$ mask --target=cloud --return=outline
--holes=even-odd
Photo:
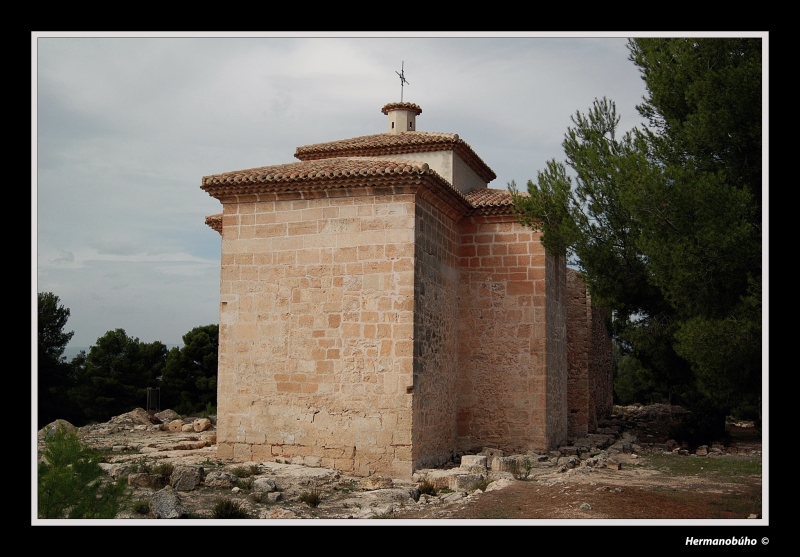
[[[143,252],[144,250],[129,242],[123,241],[112,241],[106,240],[93,243],[89,245],[96,250],[99,254],[108,255],[119,255],[126,256],[135,255]]]

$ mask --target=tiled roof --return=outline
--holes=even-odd
[[[382,108],[381,112],[387,116],[389,111],[401,109],[405,109],[413,111],[417,115],[421,114],[422,110],[417,104],[413,103],[403,102],[397,103],[389,103]]]
[[[463,195],[473,208],[475,213],[480,214],[501,214],[512,213],[513,205],[512,197],[509,191],[489,188],[476,188]],[[521,192],[520,195],[529,195],[525,192]]]
[[[205,224],[207,225],[216,231],[221,234],[222,232],[222,214],[215,214],[213,215],[206,216],[205,220]]]
[[[488,166],[472,149],[469,145],[453,133],[425,132],[414,131],[395,134],[384,133],[298,147],[294,156],[303,161],[308,161],[331,157],[398,155],[410,153],[449,150],[454,151],[487,183],[496,178],[496,174]]]
[[[203,177],[201,188],[215,198],[238,195],[333,189],[350,187],[413,186],[425,184],[455,207],[461,206],[461,211],[468,211],[470,206],[462,194],[424,162],[402,159],[387,159],[367,157],[340,157],[248,169]]]

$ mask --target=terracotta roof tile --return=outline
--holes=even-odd
[[[487,183],[496,178],[496,174],[488,166],[472,149],[469,145],[453,133],[427,132],[414,131],[395,134],[384,133],[298,147],[294,156],[303,161],[308,161],[331,157],[340,157],[394,155],[418,152],[453,150]]]
[[[466,193],[464,196],[478,214],[499,214],[512,213],[513,205],[511,194],[507,190],[503,190],[487,188],[476,188]],[[521,192],[520,195],[527,195],[527,192]]]
[[[389,103],[384,106],[381,110],[382,114],[388,115],[388,112],[392,110],[403,109],[407,109],[413,111],[417,115],[421,114],[422,110],[418,105],[414,103],[402,102],[397,102],[395,103]]]
[[[390,174],[396,175],[405,174],[432,174],[439,176],[427,164],[417,161],[401,159],[387,159],[367,157],[338,157],[261,167],[224,173],[203,177],[202,182],[203,187],[215,185],[320,180],[359,175]]]

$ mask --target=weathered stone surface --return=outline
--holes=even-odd
[[[698,456],[707,456],[708,454],[708,447],[707,445],[703,445],[698,447],[695,454]]]
[[[157,518],[164,519],[179,519],[188,517],[188,512],[184,506],[178,493],[171,487],[171,486],[167,486],[154,494],[150,501],[150,510]]]
[[[192,425],[194,432],[200,432],[207,431],[213,427],[211,421],[207,418],[198,418],[193,421]]]
[[[183,424],[181,428],[181,431],[184,432],[193,432],[194,430],[193,426],[190,422],[189,424]]]
[[[152,424],[149,414],[142,408],[138,408],[124,414],[117,416],[111,418],[107,423],[122,426],[130,426],[131,428],[135,425],[146,425],[148,426]]]
[[[461,458],[460,468],[470,469],[472,467],[480,467],[486,470],[487,466],[487,456],[481,455],[463,455]]]
[[[360,481],[360,487],[364,490],[370,491],[371,490],[384,489],[393,488],[393,482],[392,478],[388,477],[380,476],[371,476]]]
[[[175,468],[170,478],[170,484],[176,491],[191,491],[198,487],[203,482],[204,476],[204,468],[201,466],[180,466]]]
[[[141,473],[128,474],[128,485],[135,487],[143,487],[153,489],[160,489],[165,485],[166,481],[164,477],[160,475]]]
[[[500,478],[500,479],[490,482],[485,491],[488,492],[497,490],[502,489],[511,485],[516,481],[509,478]]]
[[[207,487],[220,488],[231,488],[236,485],[238,479],[235,475],[217,471],[215,471],[208,474],[204,479],[204,483]]]
[[[181,432],[184,424],[182,419],[176,419],[170,422],[169,421],[168,427],[169,431],[174,432]]]
[[[99,465],[103,471],[107,473],[112,479],[117,479],[121,477],[125,477],[129,475],[132,467],[128,464],[122,463],[108,464],[110,463],[100,463]]]
[[[261,477],[255,479],[252,487],[252,491],[258,493],[265,493],[272,492],[276,491],[277,487],[276,482],[269,478],[265,478]]]
[[[67,421],[62,419],[57,419],[44,427],[37,432],[38,439],[43,439],[46,435],[55,433],[59,426],[64,427],[67,432],[74,432],[78,429],[74,425]]]
[[[170,409],[167,409],[162,411],[155,414],[154,416],[159,419],[163,423],[168,424],[173,421],[181,419],[181,416],[176,412]]]

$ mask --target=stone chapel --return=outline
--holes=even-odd
[[[510,452],[545,451],[592,431],[598,418],[609,414],[612,401],[611,346],[602,311],[593,307],[577,272],[567,269],[564,258],[547,255],[536,232],[517,223],[509,192],[486,187],[497,175],[458,134],[418,131],[416,122],[422,108],[412,103],[388,103],[381,111],[388,117],[387,132],[296,148],[297,162],[204,176],[201,188],[222,203],[222,213],[205,219],[222,236],[217,437],[219,458],[240,461],[280,460],[339,469],[362,477],[374,474],[408,478],[417,469],[443,464],[453,457],[491,447]]]

